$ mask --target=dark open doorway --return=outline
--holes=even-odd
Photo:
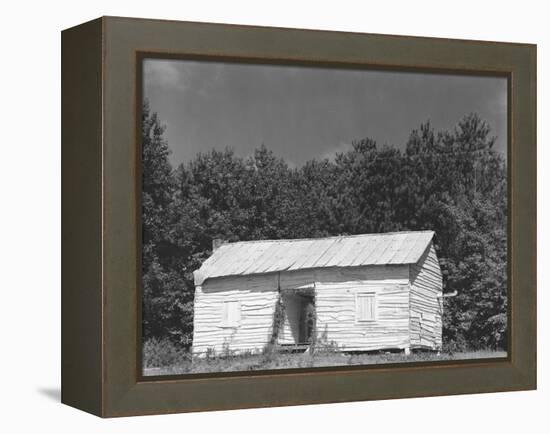
[[[290,345],[307,346],[311,344],[314,339],[316,318],[315,309],[315,299],[313,291],[286,291],[281,295],[284,313],[284,320],[281,332],[279,336],[279,344],[284,345]]]

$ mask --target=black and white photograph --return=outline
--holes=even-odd
[[[550,286],[550,202],[545,193],[550,179],[550,93],[550,27],[543,1],[527,0],[509,5],[494,1],[465,0],[444,6],[436,0],[378,2],[290,0],[267,2],[208,0],[189,2],[127,0],[53,3],[31,0],[6,3],[3,9],[4,60],[0,80],[3,86],[2,185],[2,345],[3,399],[0,433],[151,434],[155,432],[281,434],[281,430],[300,433],[335,434],[345,428],[382,434],[538,433],[547,424],[550,387],[550,297],[544,289]]]
[[[311,64],[266,64],[210,59],[161,58],[157,56],[141,59],[141,309],[142,367],[144,376],[186,375],[225,372],[261,371],[504,358],[508,357],[508,186],[508,78],[504,76],[413,70],[391,70]]]

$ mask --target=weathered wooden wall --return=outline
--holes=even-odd
[[[283,291],[294,289],[314,289],[317,318],[317,334],[318,340],[336,344],[342,351],[362,351],[413,347],[436,348],[441,347],[441,313],[437,296],[441,293],[441,273],[434,249],[431,245],[417,265],[378,265],[358,267],[323,268],[246,276],[209,279],[196,288],[193,350],[194,354],[203,354],[210,348],[219,353],[226,348],[234,352],[261,351],[269,341],[272,331],[276,303],[279,296],[279,288]],[[376,293],[376,321],[362,322],[357,320],[356,295],[362,292]],[[224,327],[221,323],[223,301],[237,301],[241,302],[241,321],[238,327]],[[294,343],[298,331],[291,328],[289,321],[286,317],[279,338],[279,343]],[[299,315],[290,308],[286,310],[288,315]]]
[[[411,317],[410,323],[411,333],[411,347],[437,349],[441,348],[442,342],[442,323],[441,298],[437,297],[442,294],[442,275],[433,244],[430,245],[417,264],[410,265],[410,269],[411,291],[410,295]]]
[[[232,351],[259,351],[265,346],[271,336],[275,306],[278,296],[278,286],[283,290],[315,287],[315,300],[317,315],[317,328],[318,338],[337,344],[342,350],[353,351],[372,350],[386,348],[404,348],[410,346],[409,331],[409,270],[407,265],[391,266],[380,266],[302,270],[262,275],[210,279],[196,289],[193,352],[197,354],[205,353],[209,347],[219,353],[226,347]],[[358,322],[356,316],[356,294],[365,291],[376,293],[377,319],[373,322]],[[241,325],[235,328],[221,326],[221,318],[223,301],[241,300]],[[291,330],[288,319],[286,319],[278,342],[283,343],[294,343],[295,331]]]
[[[278,294],[277,273],[272,274],[214,279],[209,279],[201,286],[196,287],[194,310],[194,331],[193,354],[204,354],[210,348],[219,354],[226,348],[237,352],[262,350],[269,340]],[[223,301],[241,301],[241,321],[238,327],[223,327],[221,318]]]
[[[356,268],[322,269],[317,270],[316,295],[317,325],[318,338],[333,342],[343,351],[361,351],[396,348],[405,348],[409,346],[409,277],[407,264],[398,266],[369,266]],[[372,292],[376,293],[377,319],[372,322],[358,322],[356,316],[356,294],[360,292]]]

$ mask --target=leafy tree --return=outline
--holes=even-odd
[[[365,138],[354,142],[351,151],[338,154],[334,160],[311,160],[299,168],[292,168],[263,145],[249,158],[237,157],[231,149],[201,153],[173,171],[169,161],[169,150],[158,118],[145,104],[143,112],[143,197],[143,244],[144,336],[160,339],[167,338],[184,347],[191,342],[194,286],[192,274],[211,253],[213,239],[220,238],[228,241],[293,238],[409,230],[435,230],[435,244],[444,276],[445,292],[457,290],[458,296],[445,300],[444,319],[444,341],[449,348],[505,348],[507,344],[506,217],[506,167],[503,157],[493,149],[494,141],[487,123],[474,114],[464,117],[452,131],[435,132],[429,121],[412,131],[403,152],[392,146],[379,147],[375,141]]]
[[[152,113],[146,101],[142,111],[142,240],[143,334],[145,338],[168,336],[176,342],[183,344],[189,341],[190,321],[192,325],[192,305],[190,305],[190,296],[179,273],[172,266],[174,249],[169,236],[172,222],[168,219],[175,189],[175,182],[171,165],[169,161],[170,149],[163,137],[164,129],[160,122],[156,113]]]

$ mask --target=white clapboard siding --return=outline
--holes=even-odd
[[[341,351],[362,351],[405,348],[440,348],[442,341],[442,325],[440,299],[442,288],[441,271],[431,239],[433,233],[410,233],[406,236],[391,234],[378,237],[342,237],[319,241],[307,240],[261,243],[241,243],[233,248],[222,247],[195,276],[196,289],[195,293],[193,353],[201,356],[211,349],[218,353],[228,350],[234,353],[261,351],[271,339],[277,300],[287,298],[284,321],[278,337],[279,344],[294,344],[299,337],[300,309],[293,291],[299,291],[314,295],[317,339],[337,345]],[[257,257],[255,262],[250,256],[254,251]],[[226,259],[223,248],[231,257]]]
[[[355,351],[382,348],[401,348],[408,345],[408,280],[409,274],[407,265],[391,266],[374,266],[305,270],[238,277],[228,277],[207,280],[203,286],[197,286],[195,296],[195,307],[193,353],[204,354],[209,348],[217,352],[227,349],[237,353],[245,351],[260,351],[269,341],[271,335],[279,285],[283,291],[302,288],[315,289],[315,298],[318,336],[334,342],[344,350]],[[365,291],[376,294],[376,322],[358,323],[356,311],[356,292]],[[236,327],[223,327],[224,303],[228,301],[240,301],[240,324]],[[292,330],[287,316],[279,337],[279,343],[295,343],[299,330]],[[299,315],[290,308],[288,315]]]
[[[411,334],[411,344],[413,348],[417,347],[435,349],[441,348],[442,342],[442,323],[441,298],[439,297],[442,293],[442,275],[433,244],[431,242],[429,247],[425,252],[417,263],[410,265],[411,292],[410,296],[411,314],[411,320],[410,324]]]
[[[292,289],[309,288],[313,289],[315,284],[316,278],[316,274],[317,270],[313,269],[309,269],[307,270],[303,270],[280,272],[280,286],[282,290]]]
[[[237,353],[245,351],[261,351],[269,340],[272,327],[276,302],[278,298],[277,283],[277,275],[273,274],[208,280],[203,286],[196,287],[195,302],[193,353],[198,355],[206,353],[210,349],[218,353],[228,349]],[[240,307],[240,313],[239,324],[234,327],[226,327],[223,320],[224,302],[236,302]]]
[[[335,344],[343,351],[363,351],[394,348],[404,348],[409,346],[409,301],[408,266],[369,266],[353,268],[323,269],[317,270],[317,280],[315,286],[315,301],[317,317],[317,335],[320,340]],[[374,294],[375,298],[376,319],[372,321],[357,321],[356,296],[362,293]]]

